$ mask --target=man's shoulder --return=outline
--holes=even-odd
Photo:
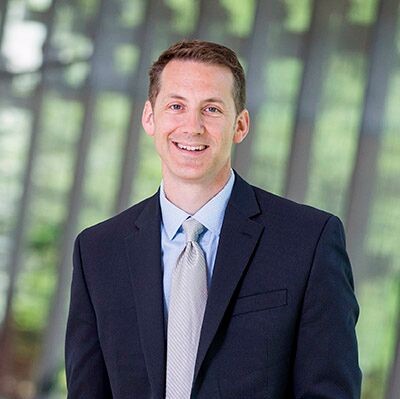
[[[275,194],[257,186],[253,185],[245,180],[235,172],[236,179],[233,194],[235,204],[236,203],[240,206],[246,204],[251,206],[254,205],[253,194],[261,213],[283,217],[288,219],[292,218],[296,219],[307,218],[325,220],[333,215],[330,213],[321,209],[316,208],[312,206],[299,203],[279,195]],[[251,200],[244,201],[244,197]]]
[[[274,231],[280,235],[284,235],[288,240],[293,239],[293,242],[305,242],[309,240],[313,241],[317,240],[325,229],[332,229],[344,239],[344,229],[341,220],[333,214],[309,205],[301,204],[254,186],[252,186],[260,209],[260,213],[257,217],[257,221],[266,227],[270,233]]]
[[[319,218],[324,219],[334,216],[332,214],[326,211],[307,204],[299,203],[295,201],[273,193],[265,190],[256,186],[252,186],[261,208],[275,213],[289,216]]]
[[[310,229],[314,229],[318,230],[322,229],[329,220],[334,219],[341,224],[338,218],[330,212],[305,204],[298,203],[292,200],[270,192],[256,186],[250,185],[253,190],[260,209],[260,213],[259,218],[268,224],[273,223],[299,232],[303,231],[305,232]]]
[[[145,208],[151,204],[158,204],[158,192],[152,196],[147,198],[119,213],[94,225],[87,227],[79,234],[80,236],[89,237],[93,239],[98,239],[105,237],[127,236],[134,231],[136,222]]]

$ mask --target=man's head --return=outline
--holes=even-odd
[[[202,42],[182,42],[173,46],[161,55],[152,68],[150,74],[150,95],[145,104],[142,119],[143,126],[147,134],[153,137],[156,149],[161,158],[164,187],[172,184],[195,183],[201,184],[207,190],[211,187],[220,188],[225,184],[230,174],[232,146],[241,142],[247,135],[249,128],[249,113],[244,107],[244,80],[243,71],[233,51],[217,44]]]
[[[194,40],[192,41],[181,41],[173,45],[166,50],[159,56],[158,60],[154,62],[149,72],[150,83],[149,88],[148,97],[152,105],[154,106],[156,98],[160,90],[161,78],[161,74],[167,64],[173,60],[183,60],[201,62],[206,64],[223,66],[229,69],[233,76],[233,85],[232,92],[237,115],[245,108],[246,96],[245,77],[243,69],[234,51],[220,44],[209,42]]]

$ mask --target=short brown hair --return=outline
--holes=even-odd
[[[149,86],[148,97],[153,107],[160,88],[160,76],[165,66],[173,59],[198,61],[204,63],[225,66],[232,72],[234,80],[233,97],[237,114],[245,108],[246,97],[245,78],[244,72],[235,52],[227,47],[216,43],[196,40],[188,41],[184,40],[176,43],[171,46],[161,54],[151,67],[149,73],[150,82]]]

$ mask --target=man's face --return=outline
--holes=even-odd
[[[160,90],[156,98],[154,108],[148,100],[144,109],[142,121],[145,131],[154,138],[155,146],[162,162],[163,179],[171,183],[190,182],[205,184],[224,184],[229,175],[231,164],[231,152],[232,144],[241,142],[247,134],[249,125],[249,117],[246,109],[237,116],[233,96],[233,75],[229,69],[221,66],[186,60],[172,60],[165,67],[161,75]]]

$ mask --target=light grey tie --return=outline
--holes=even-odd
[[[192,387],[194,370],[200,334],[207,298],[207,281],[206,262],[204,253],[197,241],[199,236],[205,227],[195,219],[189,218],[181,225],[186,235],[186,245],[179,257],[175,268],[172,274],[171,290],[169,308],[167,336],[167,364],[166,387],[166,399],[189,399]]]

